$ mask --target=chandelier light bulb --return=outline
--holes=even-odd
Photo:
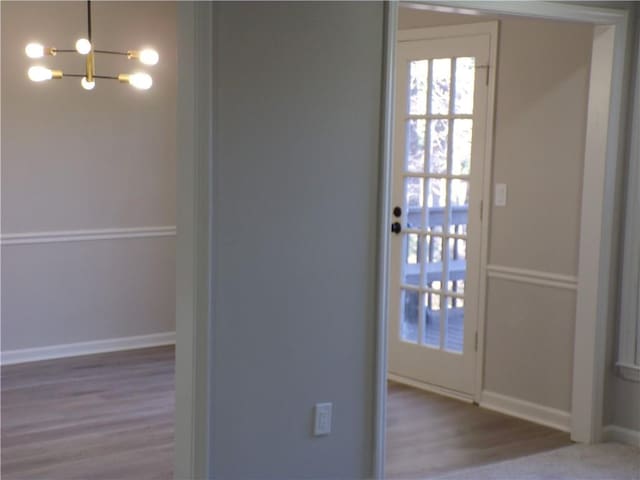
[[[86,90],[93,90],[93,89],[95,86],[95,81],[88,81],[86,77],[83,77],[81,80],[81,86]]]
[[[152,85],[152,77],[145,73],[139,72],[141,73],[136,73],[129,75],[128,80],[129,84],[136,88],[141,90],[145,90],[149,89]]]
[[[143,64],[152,66],[157,64],[159,60],[159,56],[158,52],[152,49],[144,49],[139,52],[139,59]]]
[[[44,55],[44,46],[40,44],[36,43],[30,43],[26,46],[25,51],[26,55],[30,58],[42,58]]]
[[[91,51],[92,47],[91,43],[86,39],[82,38],[78,40],[77,41],[75,45],[76,49],[76,51],[81,54],[85,55],[89,53]]]
[[[53,73],[50,69],[40,66],[31,66],[28,71],[28,75],[31,80],[35,82],[40,82],[52,79],[53,77]]]
[[[75,30],[81,32],[86,32],[86,37],[82,38],[76,37],[75,49],[71,48],[60,49],[35,42],[28,43],[24,49],[25,53],[29,58],[38,59],[49,56],[54,57],[58,54],[79,54],[83,56],[84,67],[82,72],[77,70],[65,71],[47,68],[43,65],[35,65],[30,67],[27,73],[30,80],[36,82],[45,82],[52,79],[73,78],[75,83],[79,78],[82,89],[90,91],[95,89],[96,78],[114,80],[128,84],[139,90],[149,90],[153,84],[153,80],[151,76],[143,71],[137,71],[129,74],[109,75],[101,73],[96,75],[96,55],[100,56],[104,55],[125,56],[130,60],[138,60],[144,65],[153,66],[159,62],[159,52],[152,48],[145,48],[138,50],[117,51],[113,50],[103,50],[101,46],[97,46],[92,43],[92,25],[91,0],[86,0],[86,29]]]

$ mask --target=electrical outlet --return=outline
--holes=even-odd
[[[332,411],[332,403],[317,403],[315,406],[314,435],[317,436],[327,435],[331,433]]]

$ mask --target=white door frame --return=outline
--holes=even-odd
[[[413,1],[412,6],[454,13],[509,15],[590,23],[596,25],[592,53],[582,198],[576,314],[571,421],[571,438],[575,441],[589,443],[601,441],[604,387],[607,322],[611,319],[611,279],[615,272],[614,254],[618,235],[613,231],[619,171],[623,163],[626,110],[625,86],[628,82],[629,10],[613,9],[546,1],[524,2],[455,1]],[[395,48],[399,2],[389,2],[386,13],[384,115],[383,125],[380,191],[378,269],[376,371],[376,412],[374,428],[374,474],[376,478],[384,478],[387,358],[387,299],[389,291],[388,276],[391,187],[390,177],[393,154]]]
[[[490,67],[487,73],[487,98],[482,130],[482,169],[478,175],[479,179],[478,184],[480,191],[481,202],[485,205],[490,205],[492,170],[495,106],[499,28],[499,21],[479,21],[481,22],[458,25],[436,26],[398,30],[396,34],[396,48],[405,41],[450,38],[478,35],[489,35],[489,56],[485,61]],[[475,330],[477,337],[477,347],[475,353],[475,365],[473,375],[473,392],[469,394],[417,381],[413,381],[387,373],[389,379],[431,391],[469,402],[474,401],[479,403],[482,384],[484,345],[484,317],[486,298],[486,274],[489,256],[489,241],[490,209],[481,208],[478,268],[476,272],[479,279],[477,289],[477,306],[472,313],[476,318]],[[465,300],[465,313],[470,311],[466,309],[475,303]],[[474,123],[474,139],[477,132]],[[471,275],[472,271],[468,270],[466,275]],[[398,281],[398,277],[388,282]],[[397,112],[397,105],[393,105]],[[479,143],[478,139],[473,142]]]
[[[210,317],[212,269],[211,220],[214,210],[211,200],[213,115],[212,82],[214,17],[215,7],[211,2],[178,2],[177,37],[178,44],[177,165],[177,232],[176,287],[177,293],[176,316],[176,369],[175,373],[176,395],[174,479],[208,478],[210,459],[208,436],[210,429],[208,412],[211,386],[209,370],[210,346]]]

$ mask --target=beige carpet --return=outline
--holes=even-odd
[[[605,443],[594,445],[574,445],[517,459],[459,471],[440,476],[429,478],[441,480],[620,480],[640,480],[640,449],[615,443]]]

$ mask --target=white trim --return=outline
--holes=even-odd
[[[624,222],[624,248],[622,260],[621,305],[618,329],[618,346],[617,359],[619,363],[640,366],[640,233],[640,66],[640,36],[636,45],[637,61],[633,122],[630,131],[631,136],[626,188],[626,218]],[[624,370],[620,370],[620,374],[625,375]]]
[[[195,399],[197,395],[196,383],[208,380],[202,377],[196,378],[195,360],[196,336],[195,329],[196,319],[194,302],[196,286],[195,272],[196,241],[195,205],[197,201],[196,187],[196,151],[198,147],[195,131],[197,124],[195,112],[196,92],[195,80],[196,74],[196,6],[194,2],[179,2],[177,6],[177,91],[177,150],[180,160],[177,167],[177,207],[176,216],[179,233],[176,243],[176,360],[175,370],[176,394],[174,469],[174,478],[195,478],[197,469],[195,459],[198,442],[195,421],[197,407]]]
[[[216,205],[211,200],[211,190],[216,183],[211,179],[218,178],[212,171],[213,145],[212,141],[214,106],[212,102],[214,74],[213,63],[216,50],[213,42],[216,20],[216,5],[210,2],[179,2],[177,25],[178,60],[177,145],[179,162],[177,172],[177,222],[176,291],[176,415],[174,469],[174,478],[208,478],[212,453],[209,448],[211,383],[209,370],[212,344],[209,327],[211,320],[211,279],[212,269],[210,252],[212,248],[211,219]]]
[[[2,234],[0,237],[0,244],[4,246],[50,243],[102,240],[160,237],[176,236],[176,226],[153,226],[151,227],[118,228],[104,229],[93,229],[62,231],[31,232]]]
[[[398,30],[398,41],[403,42],[431,38],[452,38],[473,35],[489,34],[490,40],[489,55],[486,63],[490,66],[487,89],[486,117],[484,124],[484,150],[483,175],[481,180],[483,205],[490,205],[493,165],[495,115],[499,36],[499,21],[494,21],[457,25],[437,26],[433,27]],[[483,208],[481,222],[480,255],[478,273],[478,297],[476,330],[477,342],[473,383],[473,398],[478,402],[483,388],[484,342],[486,326],[486,301],[487,281],[485,273],[487,267],[489,256],[490,216],[491,208]]]
[[[571,416],[570,412],[565,411],[522,400],[517,398],[508,396],[485,390],[482,392],[481,399],[479,403],[481,407],[494,411],[502,413],[556,429],[566,432],[570,431],[570,423]]]
[[[381,146],[382,154],[380,160],[379,175],[379,216],[378,220],[379,238],[377,257],[376,347],[375,400],[373,472],[374,479],[385,479],[385,457],[387,378],[388,318],[389,278],[388,274],[390,246],[388,228],[391,216],[391,175],[393,160],[393,137],[395,116],[394,112],[395,98],[395,56],[398,8],[396,2],[385,2],[385,7],[384,80],[383,100],[384,110],[382,117]]]
[[[487,115],[485,129],[487,140],[485,144],[485,161],[484,168],[482,208],[482,232],[481,245],[478,316],[476,331],[477,338],[476,345],[476,368],[474,382],[474,400],[479,403],[484,385],[485,334],[486,330],[486,311],[488,280],[486,276],[487,266],[489,262],[489,252],[491,221],[491,206],[494,157],[495,117],[497,96],[497,88],[498,54],[500,33],[499,22],[490,22],[494,24],[491,30],[490,57],[489,63],[494,67],[489,70],[489,78],[487,108]]]
[[[128,350],[175,344],[175,332],[166,332],[153,334],[73,343],[4,351],[1,352],[0,364],[4,366],[29,362],[94,354],[108,352]]]
[[[603,428],[603,440],[606,442],[615,442],[633,446],[639,448],[640,448],[640,431],[625,428],[614,425],[608,425]]]
[[[616,213],[616,179],[622,163],[624,150],[621,134],[624,130],[626,89],[625,74],[629,12],[618,12],[618,18],[614,25],[596,25],[594,29],[590,80],[581,207],[579,256],[572,386],[572,422],[571,437],[574,441],[592,443],[601,441],[604,395],[607,325],[611,318],[612,275],[616,275],[613,256],[618,235],[614,232]]]
[[[584,179],[587,188],[583,189],[581,219],[594,217],[588,237],[582,239],[579,258],[584,259],[591,255],[600,268],[587,268],[586,262],[581,262],[579,268],[579,291],[577,324],[574,348],[574,370],[572,400],[572,440],[591,442],[599,440],[602,426],[602,401],[604,389],[605,338],[610,282],[606,275],[610,273],[612,256],[612,232],[608,221],[615,217],[615,175],[621,160],[620,147],[625,115],[622,94],[625,85],[624,74],[627,63],[625,57],[628,36],[629,10],[590,7],[582,4],[563,4],[547,1],[531,2],[449,1],[432,0],[428,2],[411,2],[423,8],[432,9],[448,8],[461,13],[459,9],[468,9],[462,13],[506,14],[560,20],[580,21],[597,25],[607,24],[613,26],[615,39],[608,53],[595,43],[602,55],[592,58],[592,73],[597,70],[605,73],[608,79],[598,78],[598,95],[606,97],[604,112],[594,105],[594,84],[589,88],[588,131],[592,131],[599,124],[592,139],[588,134],[585,148],[591,159],[585,162]],[[386,350],[378,344],[376,382],[377,425],[384,424],[385,418],[379,407],[384,404],[386,392],[380,385]],[[391,2],[386,16],[388,21],[397,18],[398,2]],[[379,459],[385,453],[378,450],[385,443],[376,438],[374,444],[374,459]],[[604,134],[607,148],[603,151],[596,148],[596,155],[588,153],[597,142],[601,142]],[[384,42],[387,52],[394,48],[395,39],[389,34]],[[385,110],[385,121],[388,128],[393,108]],[[590,175],[595,175],[595,187],[586,181]],[[380,194],[389,199],[390,192],[384,189]],[[588,279],[595,288],[585,288]],[[377,328],[387,329],[386,321]],[[385,243],[381,242],[379,248],[385,248]],[[381,212],[381,218],[385,218],[386,212]],[[482,349],[483,337],[479,337]],[[596,298],[592,303],[590,297]]]
[[[474,234],[467,240],[472,242],[476,251],[475,261],[467,264],[469,284],[466,306],[468,312],[473,312],[466,323],[468,331],[465,335],[465,368],[448,367],[447,371],[464,371],[464,378],[460,378],[456,385],[450,384],[449,387],[465,391],[470,398],[479,396],[482,386],[483,355],[484,351],[480,346],[484,329],[484,297],[486,290],[486,277],[483,273],[488,257],[489,209],[481,209],[482,204],[487,204],[491,194],[491,186],[495,106],[495,89],[497,74],[499,31],[499,21],[490,21],[471,24],[454,25],[403,30],[398,31],[397,54],[403,57],[404,53],[398,53],[424,41],[445,39],[454,43],[459,42],[464,39],[470,39],[474,42],[482,40],[482,52],[476,52],[479,56],[477,61],[489,67],[486,85],[483,75],[475,80],[481,84],[483,101],[481,107],[473,113],[480,126],[474,132],[474,138],[481,139],[474,143],[474,153],[481,162],[476,165],[477,175],[473,175],[472,191],[476,191],[471,203],[476,206],[469,210],[470,228]],[[395,364],[394,371],[415,378],[419,377],[416,371],[412,372]],[[400,166],[395,166],[394,176],[402,177],[407,175]],[[392,296],[389,310],[393,312],[398,308],[397,299]],[[398,266],[391,264],[390,269],[392,279],[399,279],[398,273],[393,271]],[[424,377],[423,380],[429,380],[444,385],[444,380]],[[461,176],[447,174],[446,178],[463,178],[470,179],[469,175]],[[402,247],[396,243],[392,255],[398,255]],[[394,318],[390,317],[390,328],[395,329]],[[394,198],[394,204],[402,205],[400,198]],[[396,349],[392,342],[389,349],[392,354]],[[400,114],[398,105],[394,105],[396,115]],[[478,337],[477,348],[474,348],[474,337]],[[398,354],[395,358],[401,358],[403,354]],[[401,126],[395,126],[400,129],[396,134],[400,134]],[[421,291],[429,291],[423,287]],[[408,363],[416,364],[413,360]],[[466,385],[463,389],[461,383]]]
[[[620,377],[627,380],[636,382],[640,382],[640,366],[635,364],[629,364],[622,362],[617,362],[616,365],[617,370]]]
[[[554,20],[559,20],[597,24],[615,24],[619,19],[619,14],[612,9],[581,5],[572,5],[554,0],[529,2],[517,1],[513,2],[501,1],[455,0],[434,0],[424,1],[414,0],[406,3],[415,8],[446,13],[453,13],[471,15],[507,15]]]
[[[578,278],[575,276],[565,275],[535,270],[516,268],[492,264],[486,266],[487,274],[489,278],[498,278],[518,282],[576,291],[578,287]]]
[[[444,38],[464,37],[487,33],[493,36],[497,36],[498,32],[498,21],[490,21],[488,22],[482,22],[458,25],[436,26],[421,28],[402,29],[397,31],[397,41],[402,42],[431,39]],[[496,67],[496,59],[494,53],[498,51],[492,48],[492,52],[490,55],[490,62],[491,66]],[[450,117],[450,115],[438,115],[438,118],[443,118]],[[497,40],[494,46],[492,41],[492,47],[497,47]],[[416,115],[416,117],[425,117],[422,115]],[[456,114],[456,118],[460,117]],[[469,115],[467,118],[473,117]]]
[[[469,403],[473,402],[472,396],[461,392],[459,392],[435,385],[430,384],[395,374],[389,373],[388,376],[388,380],[413,387],[417,389],[433,393],[452,398]]]

